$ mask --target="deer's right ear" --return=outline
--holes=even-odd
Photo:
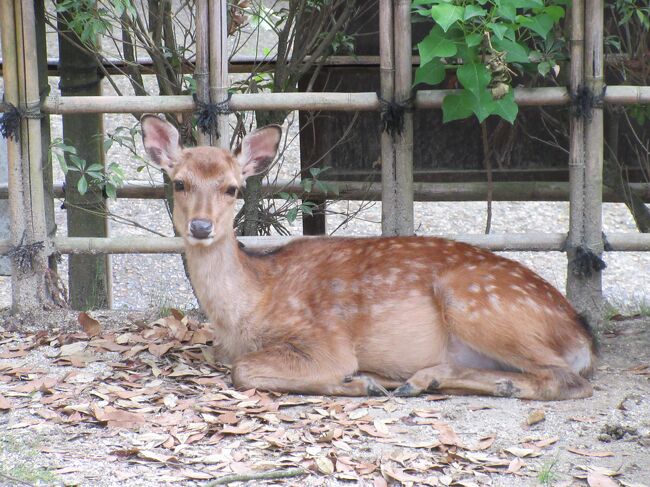
[[[152,162],[168,172],[172,171],[174,167],[177,163],[181,148],[179,144],[179,134],[176,128],[168,122],[155,115],[148,114],[141,117],[142,132],[144,147]]]

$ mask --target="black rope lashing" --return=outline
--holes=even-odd
[[[606,89],[604,85],[600,94],[595,94],[587,85],[579,85],[575,93],[570,93],[572,114],[577,118],[582,118],[586,120],[591,120],[593,116],[593,109],[603,107],[604,97]]]
[[[586,247],[581,245],[575,248],[575,253],[573,270],[575,274],[581,277],[590,277],[595,272],[599,272],[605,269],[607,265],[602,258]]]
[[[40,110],[40,104],[36,104],[23,109],[7,102],[0,102],[0,106],[4,112],[0,117],[0,134],[6,139],[19,140],[20,132],[20,125],[23,118],[36,119],[44,118]]]
[[[411,95],[408,99],[401,101],[387,100],[381,97],[379,93],[376,94],[380,105],[380,113],[382,126],[382,130],[392,136],[402,135],[404,128],[404,115],[413,111],[414,107],[414,95]]]
[[[232,95],[229,91],[227,99],[217,103],[206,103],[199,100],[195,93],[193,97],[196,107],[195,113],[197,118],[197,126],[204,134],[208,134],[216,137],[220,137],[218,130],[218,116],[223,115],[228,115],[232,113],[232,111],[229,106]]]
[[[34,256],[40,251],[44,249],[44,242],[40,241],[29,244],[24,244],[25,234],[21,239],[21,243],[11,249],[7,254],[15,263],[20,270],[24,273],[34,269]]]

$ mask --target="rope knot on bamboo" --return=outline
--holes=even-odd
[[[605,269],[607,265],[604,260],[591,250],[582,245],[575,248],[575,256],[573,260],[573,272],[577,275],[584,278],[589,277],[595,272],[599,272]]]
[[[25,273],[34,269],[34,258],[40,251],[44,249],[44,242],[40,241],[28,244],[24,244],[25,235],[24,233],[19,244],[11,248],[7,254],[19,268],[21,272]]]
[[[413,93],[409,98],[401,101],[387,100],[381,97],[379,93],[376,94],[380,105],[380,111],[382,130],[392,136],[402,135],[404,128],[404,119],[405,113],[411,113],[414,109],[414,97]]]
[[[603,86],[600,94],[595,94],[587,85],[579,85],[577,88],[575,93],[570,93],[572,114],[577,118],[582,118],[588,121],[592,119],[594,109],[599,108],[603,108],[606,86]]]
[[[211,135],[219,138],[220,136],[218,129],[218,117],[221,115],[228,115],[232,113],[232,111],[229,104],[233,93],[228,93],[228,97],[224,100],[216,103],[208,103],[200,101],[195,93],[193,97],[196,107],[195,113],[197,117],[197,125],[202,133]]]
[[[24,108],[20,108],[8,102],[0,102],[0,107],[4,112],[0,118],[0,134],[6,139],[19,140],[20,132],[20,125],[23,118],[32,119],[39,119],[44,117],[44,115],[40,109],[40,103],[28,105]]]

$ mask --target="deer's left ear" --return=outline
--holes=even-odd
[[[243,139],[240,147],[235,153],[242,170],[242,175],[244,180],[251,176],[263,173],[269,166],[276,156],[281,138],[282,130],[279,125],[270,125],[251,132]]]

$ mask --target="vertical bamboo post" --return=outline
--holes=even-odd
[[[395,138],[395,200],[397,216],[397,232],[401,235],[412,235],[414,231],[413,198],[413,114],[408,111],[404,114],[404,125],[403,132]],[[413,73],[412,62],[411,13],[411,0],[397,0],[394,12],[394,30],[395,74],[395,102],[405,102],[410,99],[412,91],[412,77]]]
[[[10,217],[11,244],[15,247],[20,244],[26,232],[27,227],[24,210],[25,206],[26,189],[23,185],[21,144],[16,137],[7,139],[8,173],[8,194]],[[15,106],[19,106],[18,73],[17,67],[16,34],[14,20],[14,5],[12,1],[0,2],[0,13],[3,65],[4,101]],[[12,260],[11,282],[12,286],[12,312],[22,311],[26,302],[30,301],[31,289],[33,291],[32,280],[19,269],[14,260]]]
[[[568,261],[566,290],[568,298],[578,308],[583,308],[582,298],[584,287],[582,280],[576,272],[575,260],[577,247],[584,242],[584,186],[585,182],[584,129],[584,123],[583,118],[570,115],[570,152],[569,156],[570,206],[570,215],[567,254]],[[575,94],[584,81],[584,0],[576,0],[571,4],[570,59],[570,91]]]
[[[208,2],[209,8],[209,30],[210,64],[209,68],[210,90],[209,88],[211,103],[218,103],[227,99],[228,93],[228,63],[227,40],[227,4],[226,0],[214,0]],[[229,149],[229,124],[227,115],[220,115],[218,118],[218,124],[219,138],[218,143],[219,147]]]
[[[46,226],[41,139],[41,121],[36,118],[25,118],[21,124],[21,167],[19,171],[22,182],[19,187],[22,193],[20,210],[27,218],[21,235],[12,234],[14,238],[14,245],[22,245],[22,252],[29,255],[30,269],[13,269],[19,277],[13,281],[19,286],[20,296],[13,290],[12,297],[16,300],[13,304],[14,311],[36,310],[40,308],[49,300],[45,283],[50,249]],[[7,23],[14,19],[16,55],[18,95],[19,107],[30,109],[39,108],[40,102],[37,57],[34,0],[16,0],[14,4],[13,17],[6,18]]]
[[[208,102],[210,94],[209,89],[209,41],[210,37],[208,17],[209,11],[208,4],[208,0],[196,0],[196,59],[194,76],[196,84],[196,91],[198,99],[204,102]],[[199,129],[198,134],[198,145],[211,145],[210,135],[202,133]]]
[[[398,235],[398,223],[396,196],[395,154],[392,135],[382,130],[380,142],[381,160],[382,194],[382,235]],[[394,96],[394,78],[395,74],[393,26],[393,0],[380,0],[379,7],[380,73],[380,95],[385,100],[391,100]]]
[[[38,75],[35,22],[34,0],[21,0],[20,16],[22,23],[22,42],[18,41],[18,51],[23,55],[19,57],[19,66],[22,65],[22,71],[18,74],[23,80],[20,96],[25,107],[38,107],[40,103],[40,95]],[[41,123],[39,119],[29,118],[25,121],[27,125],[27,140],[29,147],[28,155],[29,159],[30,196],[32,203],[32,221],[34,237],[46,243],[47,233],[45,218],[45,213],[42,154],[41,145]],[[41,259],[45,253],[45,252],[41,252]]]
[[[604,117],[602,103],[593,107],[592,116],[585,120],[585,132],[584,136],[585,150],[584,220],[584,243],[587,249],[600,257],[603,252],[602,223],[602,198]],[[585,84],[595,96],[601,95],[604,86],[604,61],[603,57],[604,25],[604,0],[590,0],[589,4],[590,8],[585,9]],[[602,271],[594,270],[591,276],[585,278],[585,309],[581,311],[595,323],[601,322],[603,310],[602,281]]]

